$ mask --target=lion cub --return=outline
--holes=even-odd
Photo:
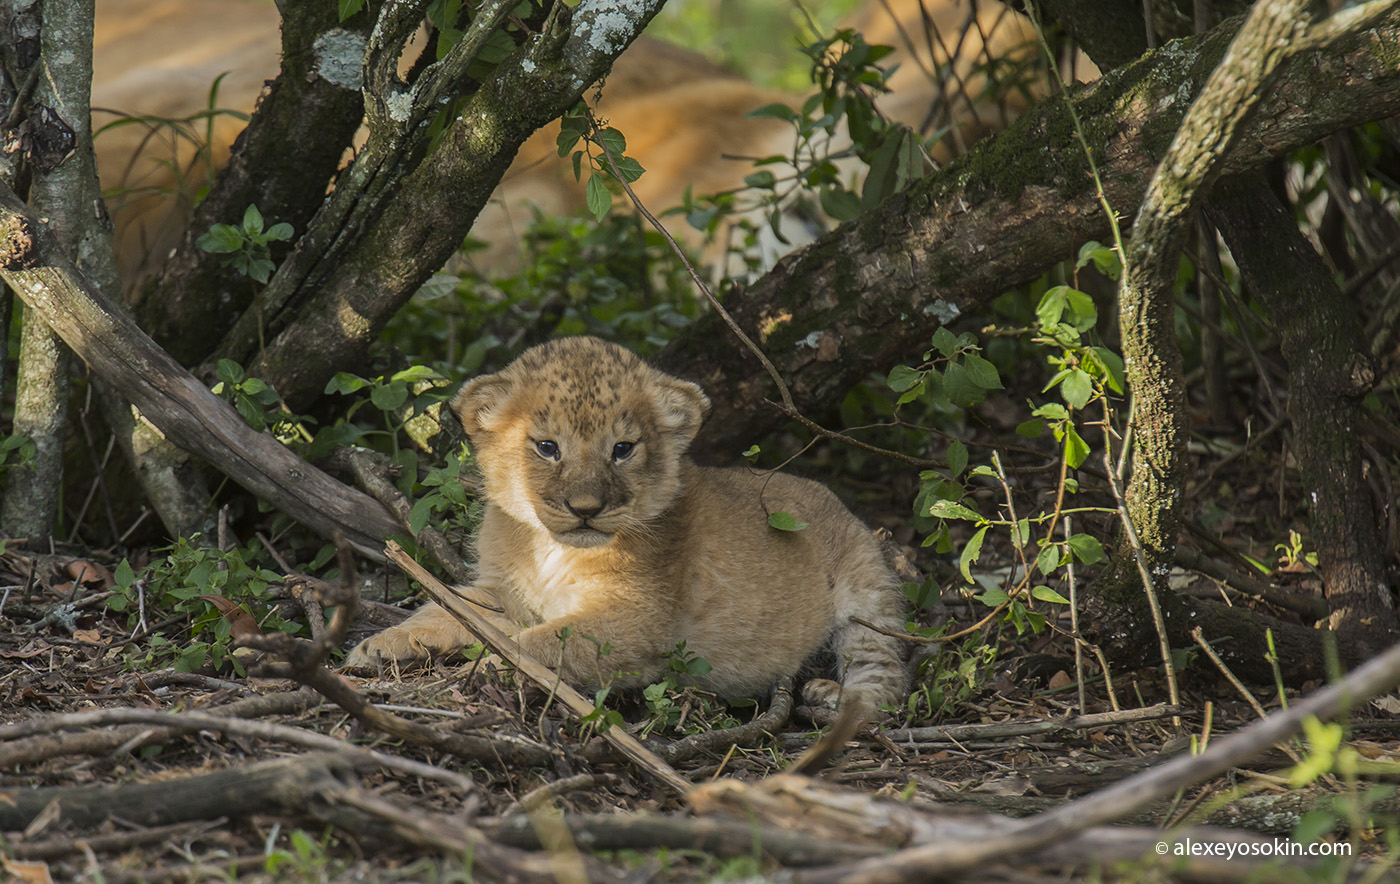
[[[696,466],[685,454],[710,406],[700,387],[657,371],[620,346],[587,336],[554,340],[528,350],[501,372],[471,380],[451,403],[472,440],[484,479],[486,506],[477,543],[479,578],[460,593],[503,606],[522,648],[575,683],[640,686],[659,681],[678,642],[713,666],[697,685],[734,698],[761,692],[829,646],[843,684],[820,679],[807,683],[808,701],[856,703],[865,716],[902,699],[907,677],[899,641],[853,622],[855,618],[899,631],[904,599],[873,535],[825,486],[787,475]],[[351,652],[346,664],[363,667],[378,659],[402,660],[455,650],[475,640],[459,622],[435,604],[428,604],[403,623],[366,639]],[[797,532],[775,530],[766,519],[774,511],[786,511],[808,526]]]

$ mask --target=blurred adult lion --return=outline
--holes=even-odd
[[[147,275],[176,244],[194,195],[212,170],[221,166],[266,80],[277,75],[280,44],[278,8],[265,0],[97,0],[93,103],[97,127],[135,114],[147,121],[108,128],[97,140],[98,168],[114,214],[119,269],[129,284]],[[796,105],[801,98],[760,87],[688,50],[643,36],[618,59],[597,103],[598,112],[628,137],[628,152],[648,170],[634,188],[645,204],[658,211],[680,203],[688,186],[696,195],[737,189],[753,168],[746,158],[789,152],[793,133],[785,122],[747,117],[748,111],[777,101]],[[871,0],[851,23],[871,41],[895,47],[893,93],[878,100],[886,116],[927,133],[943,132],[931,155],[942,162],[1019,113],[1046,84],[1035,80],[1033,34],[1026,19],[995,0]],[[582,211],[585,199],[567,161],[556,157],[554,125],[526,142],[472,231],[488,248],[473,259],[487,269],[509,269],[531,205],[546,213]],[[216,79],[215,105],[224,112],[206,114]],[[160,124],[157,119],[188,121],[181,127]]]

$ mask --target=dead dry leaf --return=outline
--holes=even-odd
[[[0,861],[8,875],[13,877],[24,884],[54,884],[46,862],[30,862],[14,860],[7,857],[0,856]]]

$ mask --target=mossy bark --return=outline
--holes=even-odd
[[[182,240],[157,279],[145,283],[137,304],[137,318],[159,344],[185,365],[194,365],[208,356],[226,329],[249,306],[254,289],[251,281],[226,268],[223,255],[206,253],[194,244],[215,223],[239,224],[248,205],[257,205],[269,225],[284,221],[302,233],[324,200],[327,189],[363,116],[358,74],[366,38],[381,4],[376,2],[341,24],[336,3],[286,3],[283,9],[281,72],[263,94],[246,130],[241,134],[223,171],[194,212]]]
[[[1208,213],[1227,241],[1247,288],[1278,334],[1289,369],[1289,415],[1294,435],[1294,448],[1312,515],[1312,533],[1331,613],[1330,624],[1345,659],[1352,663],[1369,657],[1400,640],[1374,509],[1364,480],[1361,454],[1356,432],[1361,418],[1360,401],[1375,382],[1375,368],[1365,352],[1358,309],[1338,287],[1331,274],[1298,228],[1290,211],[1280,204],[1262,175],[1256,173],[1220,182],[1213,195]]]
[[[597,81],[660,8],[660,0],[633,0],[624,4],[600,0],[583,4],[557,18],[505,60],[470,94],[432,152],[415,166],[403,168],[393,186],[379,191],[370,210],[357,213],[335,239],[354,245],[343,249],[336,242],[333,261],[321,256],[279,271],[268,290],[277,290],[278,314],[267,316],[266,348],[249,352],[246,336],[229,335],[220,353],[248,363],[249,372],[274,385],[294,409],[320,395],[328,378],[346,365],[362,364],[379,331],[420,286],[458,247],[520,147],[532,133],[573,106],[589,85]],[[320,236],[317,219],[307,236]]]
[[[969,154],[782,261],[769,274],[724,301],[742,328],[761,344],[790,387],[797,407],[807,415],[828,415],[850,387],[901,362],[917,358],[938,326],[1016,286],[1030,282],[1089,239],[1107,240],[1109,232],[1063,99],[1044,101],[1008,129],[979,144]],[[1400,41],[1400,13],[1393,12],[1374,27],[1292,60],[1240,134],[1221,166],[1225,173],[1247,170],[1343,128],[1400,113],[1400,67],[1393,56]],[[1122,215],[1136,213],[1151,176],[1181,122],[1188,105],[1221,57],[1239,22],[1233,20],[1201,38],[1173,42],[1074,94],[1112,204]],[[777,396],[763,368],[736,343],[717,317],[706,316],[682,331],[658,357],[660,367],[704,384],[715,405],[695,449],[727,459],[785,420],[766,400]]]

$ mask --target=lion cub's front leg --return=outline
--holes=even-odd
[[[373,668],[377,663],[422,660],[434,655],[451,653],[477,641],[477,637],[450,613],[437,604],[429,602],[401,624],[389,627],[361,642],[346,656],[345,665],[354,668]],[[489,590],[469,587],[455,589],[456,593],[472,601],[498,607],[498,598]],[[507,634],[517,628],[502,617],[485,612]]]

